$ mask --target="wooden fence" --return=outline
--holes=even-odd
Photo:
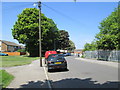
[[[10,56],[16,56],[25,55],[27,53],[23,52],[3,52],[1,53],[5,53],[9,55]]]

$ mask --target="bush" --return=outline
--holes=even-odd
[[[82,54],[81,58],[85,58],[84,54],[83,56]]]
[[[18,49],[17,52],[26,52],[26,50],[24,49]]]

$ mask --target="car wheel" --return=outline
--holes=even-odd
[[[45,63],[46,65],[46,61],[45,59]]]
[[[65,68],[64,70],[67,71],[69,69]]]

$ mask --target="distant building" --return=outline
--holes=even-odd
[[[74,53],[82,53],[83,51],[82,50],[84,49],[76,49],[75,48]]]
[[[83,50],[84,49],[75,49],[74,51],[74,55],[78,55],[79,54],[77,53],[82,54]]]
[[[23,49],[25,47],[20,45],[19,45],[13,42],[2,40],[0,40],[0,52],[14,52],[18,50],[19,49]]]
[[[62,50],[58,49],[57,52],[63,53],[67,53],[69,51],[67,50]]]

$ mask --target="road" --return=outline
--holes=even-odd
[[[68,71],[53,71],[48,73],[49,80],[51,81],[53,89],[54,88],[112,88],[116,87],[117,89],[118,85],[118,68],[106,65],[104,65],[97,63],[86,62],[86,61],[79,59],[74,59],[77,57],[71,56],[67,57],[66,58],[66,59],[68,63]]]

